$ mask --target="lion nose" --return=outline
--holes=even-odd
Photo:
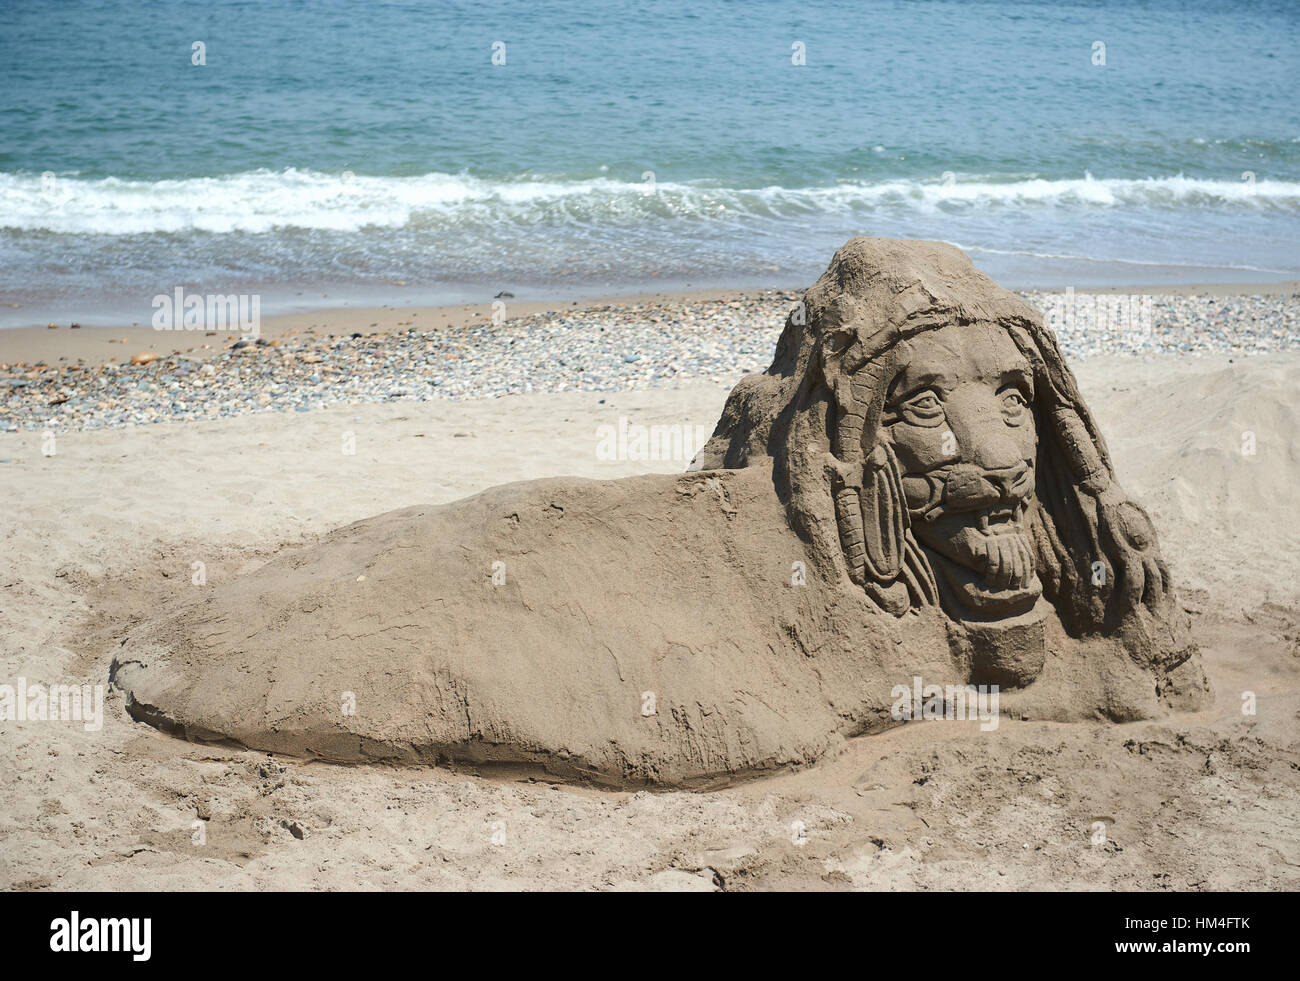
[[[1029,476],[1029,467],[1021,460],[1018,465],[996,471],[986,471],[982,476],[998,490],[1001,502],[1011,502],[1024,496],[1024,488]]]
[[[1015,503],[1027,497],[1032,487],[1032,474],[1027,465],[1022,461],[1014,466],[993,471],[972,465],[960,465],[952,468],[945,483],[944,500],[949,507],[962,510],[989,507],[1001,504]]]
[[[999,418],[994,425],[981,426],[969,435],[971,451],[970,461],[987,473],[999,473],[1024,469],[1024,462],[1016,442],[1006,431]]]

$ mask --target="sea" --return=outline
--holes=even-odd
[[[152,297],[174,291],[260,294],[263,314],[333,306],[481,302],[503,292],[522,298],[575,298],[711,287],[804,287],[818,277],[836,248],[855,234],[937,239],[959,244],[981,268],[1009,286],[1042,288],[1300,280],[1300,1],[1150,0],[1058,3],[1032,0],[865,0],[854,2],[531,0],[516,3],[359,0],[5,2],[0,2],[0,324],[149,322]]]

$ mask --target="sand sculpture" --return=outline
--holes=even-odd
[[[1118,485],[1103,440],[1041,315],[977,271],[962,252],[946,244],[858,238],[845,245],[790,315],[768,372],[743,379],[730,396],[714,435],[686,474],[608,480],[554,479],[503,485],[450,505],[402,509],[356,523],[144,623],[121,642],[111,672],[132,717],[184,737],[338,761],[452,762],[524,766],[612,785],[703,786],[820,759],[847,738],[898,724],[898,687],[925,692],[940,715],[968,685],[998,685],[1003,718],[1136,720],[1203,704],[1209,689],[1149,519]]]

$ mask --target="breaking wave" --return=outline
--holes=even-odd
[[[441,173],[397,177],[337,174],[291,169],[279,172],[260,170],[217,177],[149,181],[0,172],[0,227],[6,231],[117,236],[195,231],[211,233],[258,233],[294,229],[346,232],[370,229],[425,228],[461,229],[488,224],[535,226],[606,224],[625,227],[653,219],[683,219],[726,224],[751,218],[782,219],[992,211],[1069,209],[1230,210],[1245,212],[1300,213],[1300,182],[1245,179],[1228,181],[1186,177],[1045,179],[1032,176],[1001,178],[952,174],[921,180],[902,179],[796,188],[775,187],[734,188],[713,181],[667,182],[523,175],[505,180]]]

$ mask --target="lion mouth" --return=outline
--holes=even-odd
[[[1026,536],[1018,533],[988,535],[982,565],[986,588],[993,590],[1018,589],[1027,585],[1035,576],[1033,554]]]
[[[969,565],[954,560],[934,550],[930,550],[932,567],[954,613],[961,619],[985,619],[1006,616],[1031,608],[1042,593],[1042,586],[1029,557],[1033,555],[1022,535],[989,536],[985,562]],[[972,568],[975,564],[982,565],[982,569]]]
[[[976,571],[984,573],[984,591],[992,593],[1014,592],[1023,590],[1036,582],[1034,552],[1025,525],[1026,502],[1020,501],[1013,504],[1004,504],[979,510],[973,531],[979,534],[968,546]]]
[[[1022,508],[1008,505],[982,511],[978,517],[978,524],[980,531],[987,535],[996,535],[1005,534],[1009,531],[1019,531],[1020,519],[1024,513]]]
[[[932,566],[947,595],[963,618],[979,619],[1003,616],[1032,606],[1041,594],[1042,586],[1037,576],[1034,548],[1028,532],[1028,501],[1017,501],[965,512],[949,511],[919,533],[932,557]]]

